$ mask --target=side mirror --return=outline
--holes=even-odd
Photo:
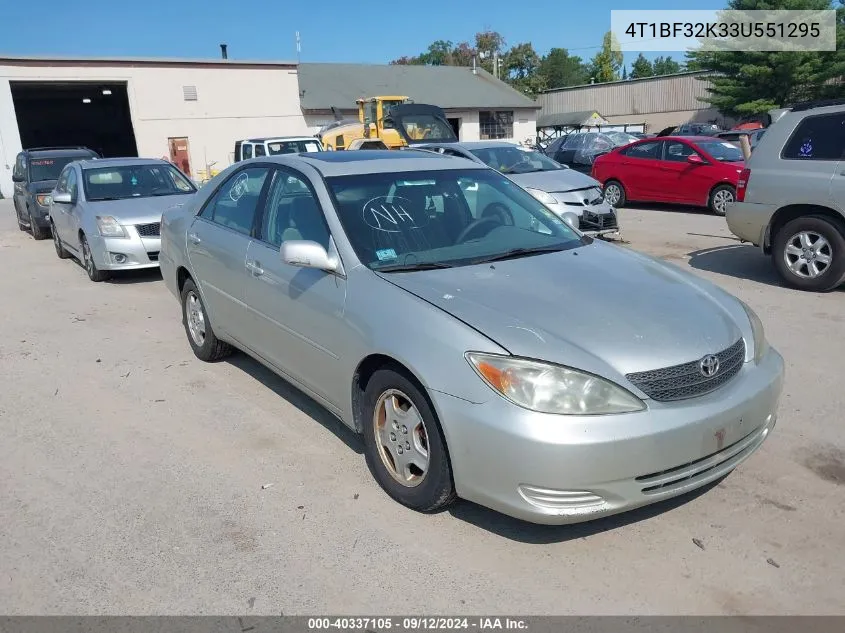
[[[698,154],[693,154],[687,157],[687,163],[695,165],[702,165],[706,163]]]
[[[323,270],[327,272],[335,272],[338,268],[338,258],[330,257],[326,249],[321,245],[315,242],[306,240],[293,240],[283,242],[280,248],[280,255],[283,262],[293,266]]]
[[[73,203],[71,194],[67,192],[63,192],[59,193],[55,191],[52,195],[52,200],[54,203],[65,204],[69,204]]]

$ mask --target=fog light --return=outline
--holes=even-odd
[[[119,253],[111,253],[112,257],[115,263],[120,264],[124,264],[127,260],[127,259],[126,255]]]

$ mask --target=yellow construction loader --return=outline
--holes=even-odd
[[[340,119],[322,128],[317,135],[327,151],[346,150],[352,142],[358,139],[379,139],[390,149],[399,149],[419,143],[430,142],[457,142],[458,140],[442,109],[436,106],[425,104],[415,104],[405,96],[380,96],[357,100],[358,110],[358,121]]]

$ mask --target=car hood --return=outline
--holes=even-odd
[[[729,347],[743,335],[724,301],[728,295],[720,296],[688,280],[681,271],[646,256],[598,241],[566,251],[479,265],[405,273],[380,273],[384,278],[445,311],[479,331],[514,355],[542,359],[608,376],[655,369],[689,362]]]
[[[122,224],[150,223],[159,222],[163,213],[173,207],[187,202],[191,199],[191,195],[177,194],[178,195],[138,198],[130,198],[121,200],[105,201],[91,201],[87,203],[96,211],[97,215],[109,215],[114,217]]]
[[[601,187],[600,183],[588,175],[572,169],[565,169],[521,174],[507,174],[508,177],[522,187],[538,189],[549,193],[562,192],[593,187]]]
[[[57,184],[57,180],[45,180],[43,181],[34,181],[29,184],[28,188],[30,192],[35,193],[39,193],[50,192],[54,189]]]

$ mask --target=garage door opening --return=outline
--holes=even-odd
[[[126,82],[101,83],[85,82],[10,82],[11,91],[23,148],[37,147],[84,146],[94,150],[104,157],[137,157],[137,146],[131,119]]]

